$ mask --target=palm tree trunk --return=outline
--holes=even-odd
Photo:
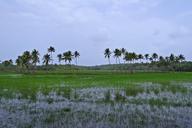
[[[117,56],[116,58],[116,65],[117,63]]]
[[[109,57],[108,60],[109,64],[111,64],[110,59]]]
[[[75,62],[77,66],[77,58],[75,58]]]

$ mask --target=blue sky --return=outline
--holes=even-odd
[[[59,53],[69,50],[77,50],[81,53],[80,64],[85,65],[90,65],[103,64],[108,62],[104,58],[103,53],[104,49],[108,47],[112,49],[125,47],[129,51],[134,51],[140,53],[150,53],[157,52],[158,54],[165,55],[172,53],[176,54],[183,53],[188,59],[192,59],[192,52],[191,48],[192,44],[192,0],[108,0],[1,0],[0,3],[0,60],[9,59],[14,59],[24,51],[27,50],[31,50],[35,48],[39,50],[42,56],[46,53],[47,49],[50,45],[54,46],[56,49],[55,57]]]

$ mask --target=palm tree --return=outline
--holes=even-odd
[[[48,53],[51,53],[51,57],[50,55],[52,62],[53,65],[53,55],[52,55],[54,51],[55,53],[55,48],[51,46],[48,48]]]
[[[21,57],[22,60],[22,64],[27,70],[31,64],[31,59],[32,57],[30,52],[29,51],[25,51]]]
[[[132,53],[130,53],[126,52],[124,58],[123,59],[128,62],[131,62],[133,60],[132,55]]]
[[[149,59],[151,62],[152,64],[153,61],[153,57],[150,57]]]
[[[75,62],[77,66],[77,61],[80,56],[80,53],[77,51],[74,52]]]
[[[22,57],[20,56],[18,56],[18,57],[15,62],[17,63],[15,64],[19,67],[23,67]]]
[[[39,53],[35,48],[31,53],[32,64],[35,66],[38,65],[36,64],[40,62],[39,57],[40,54]]]
[[[68,60],[69,65],[71,63],[73,55],[71,51],[66,51],[68,52],[63,53],[63,58],[65,61],[66,63]]]
[[[152,58],[156,61],[158,58],[158,54],[157,53],[153,53],[152,56]]]
[[[125,56],[126,50],[125,48],[121,48],[121,52],[124,59]],[[125,63],[125,62],[124,61],[124,63]]]
[[[178,57],[180,62],[184,61],[185,59],[184,55],[180,54],[179,57]]]
[[[45,54],[43,57],[43,65],[44,63],[47,67],[48,66],[50,61],[51,61],[51,58],[49,54]]]
[[[146,54],[144,55],[147,62],[148,62],[149,58],[149,54]]]
[[[132,59],[134,64],[134,60],[137,60],[137,55],[134,51],[132,54]]]
[[[110,59],[112,53],[111,52],[109,48],[108,48],[106,49],[105,50],[104,54],[106,59],[107,57],[108,59],[109,64],[111,64]]]
[[[140,61],[141,64],[141,60],[144,58],[142,54],[140,54],[139,53],[138,58]]]
[[[57,55],[59,63],[61,64],[62,58],[62,54],[59,54]]]
[[[11,58],[10,60],[6,60],[3,62],[2,63],[5,67],[13,65],[13,62]]]
[[[164,61],[164,57],[162,56],[160,56],[159,59],[160,62]]]
[[[169,58],[171,62],[174,62],[175,60],[175,55],[173,54],[171,54]]]
[[[121,53],[122,55],[121,50],[117,49],[115,49],[114,52],[114,56],[116,59],[116,65],[117,63],[117,58],[119,61],[119,65],[120,63],[120,58],[118,57],[121,57]]]

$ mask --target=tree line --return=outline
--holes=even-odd
[[[128,51],[124,48],[118,49],[117,47],[115,50],[111,50],[108,48],[106,48],[104,52],[104,57],[108,59],[109,64],[111,64],[111,57],[114,57],[116,61],[116,64],[120,64],[121,63],[120,60],[123,59],[124,61],[124,63],[137,63],[135,62],[140,63],[144,62],[149,63],[158,63],[156,62],[164,64],[176,63],[179,63],[185,61],[185,59],[184,55],[181,54],[177,56],[173,54],[172,54],[169,56],[164,57],[159,55],[156,53],[150,54],[152,55],[148,54],[149,53],[142,55],[144,54],[138,54],[134,52],[130,52]]]
[[[38,50],[35,49],[30,52],[31,51],[24,51],[22,55],[18,56],[15,62],[17,66],[21,68],[24,68],[28,69],[30,67],[36,67],[40,62],[40,54]],[[71,64],[72,60],[74,59],[76,66],[77,64],[79,56],[80,58],[80,53],[78,51],[72,52],[73,51],[68,51],[57,55],[58,61],[61,64],[63,60],[66,64]],[[44,56],[43,54],[42,63],[46,66],[47,66],[51,64],[53,64],[54,60],[53,57],[53,53],[56,51],[54,47],[50,46],[47,50],[47,52]],[[13,61],[11,58],[10,60],[6,60],[1,63],[6,66],[13,65]]]
[[[157,54],[158,53],[148,54],[138,54],[134,52],[130,52],[128,51],[124,48],[119,49],[117,48],[113,50],[106,48],[104,52],[104,56],[107,60],[108,58],[108,63],[111,64],[111,57],[115,58],[116,64],[121,64],[121,60],[123,60],[125,64],[126,63],[145,63],[143,62],[150,63],[168,64],[173,63],[180,63],[184,61],[185,61],[185,59],[184,55],[181,54],[177,56],[173,54],[172,54],[169,56],[164,57]],[[24,51],[22,55],[18,56],[15,62],[18,67],[29,69],[27,68],[32,67],[36,67],[40,62],[40,54],[38,50],[35,49],[30,52],[31,51]],[[71,63],[74,59],[75,64],[77,65],[80,54],[78,51],[73,52],[69,50],[61,54],[58,54],[57,56],[59,64],[62,64],[62,62],[65,62],[65,64],[71,64]],[[53,54],[56,51],[54,47],[52,46],[50,46],[47,50],[47,52],[44,56],[43,54],[42,63],[46,66],[47,66],[54,63]],[[13,65],[13,61],[11,58],[10,60],[6,60],[1,63],[6,66]]]

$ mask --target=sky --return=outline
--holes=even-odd
[[[56,58],[57,54],[62,53],[69,50],[73,51],[78,50],[81,55],[79,61],[79,65],[96,65],[105,64],[108,62],[103,55],[105,48],[115,49],[125,47],[129,52],[146,53],[157,53],[164,56],[172,53],[177,54],[184,54],[188,60],[192,60],[192,0],[0,0],[0,60],[11,59],[15,59],[26,50],[31,50],[36,49],[40,51],[41,57],[47,53],[47,48],[50,46],[54,46],[56,50],[54,54],[55,62],[57,62]],[[112,63],[116,60],[112,58]]]

